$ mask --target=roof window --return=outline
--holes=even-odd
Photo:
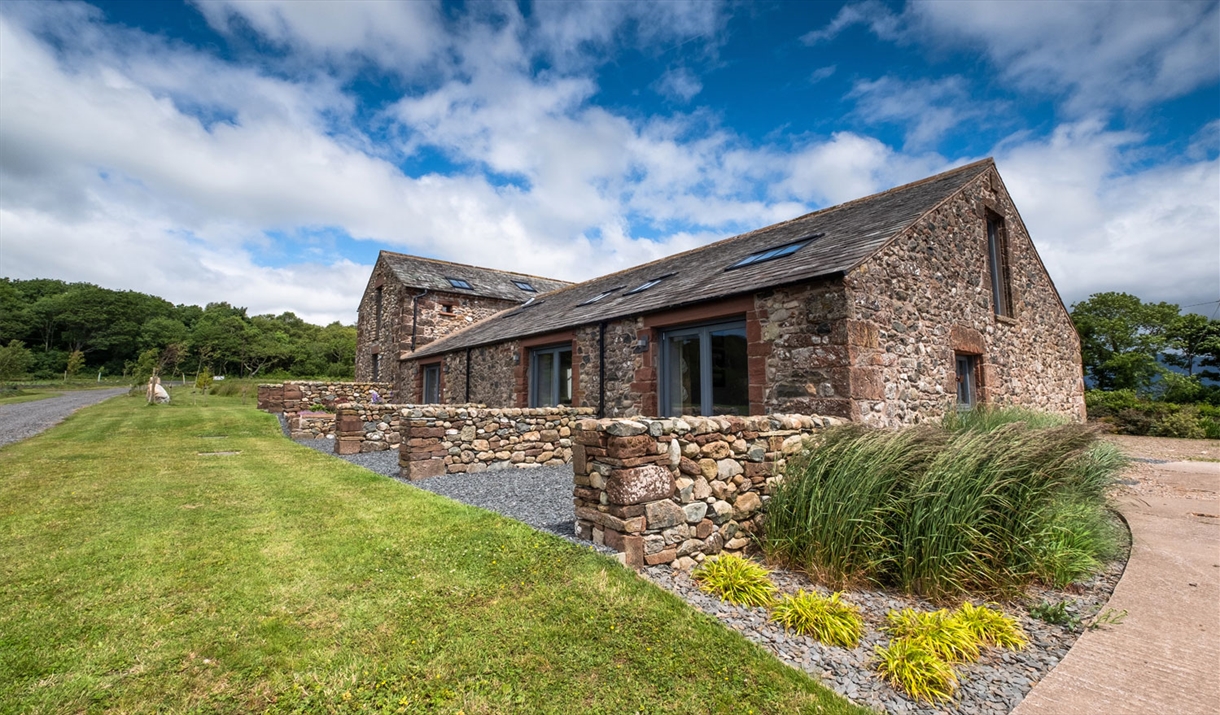
[[[446,277],[446,280],[455,288],[467,290],[473,290],[472,285],[467,281],[463,279],[450,277]]]
[[[793,242],[759,252],[750,255],[729,266],[724,270],[732,270],[749,266],[764,262],[781,258],[791,255],[814,240],[825,234],[818,233]]]
[[[537,292],[536,288],[529,283],[529,282],[517,280],[512,280],[513,284],[518,288],[523,291],[532,292]]]
[[[638,286],[624,293],[623,295],[630,295],[639,293],[647,290],[659,284],[660,282],[676,274],[671,273],[649,280]]]
[[[593,304],[600,301],[615,292],[622,289],[625,286],[618,286],[602,292],[578,304],[580,306]]]

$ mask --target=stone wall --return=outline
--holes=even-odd
[[[448,473],[472,473],[490,470],[563,465],[572,459],[571,434],[576,421],[591,416],[594,410],[586,408],[488,409],[480,406],[431,405],[402,408],[402,439],[399,457],[401,476],[410,479],[420,479]]]
[[[771,490],[788,457],[799,452],[812,435],[841,421],[836,418],[794,415],[773,415],[758,417],[686,417],[678,419],[589,419],[577,421],[573,439],[574,494],[578,536],[620,551],[629,565],[638,566],[675,562],[685,568],[713,553],[742,551],[751,544],[750,536],[760,531]]]
[[[391,402],[393,397],[393,390],[390,383],[313,381],[291,381],[282,383],[258,385],[257,409],[277,414],[284,414],[291,421],[300,411],[308,411],[316,405],[326,410],[335,409],[339,404],[369,402],[369,390],[376,390],[382,401]]]
[[[295,419],[289,422],[290,437],[294,440],[303,439],[334,439],[336,435],[336,414],[325,412],[300,411]]]
[[[396,449],[400,446],[402,430],[402,412],[405,405],[349,403],[338,406],[336,418],[337,427],[334,450],[336,454],[344,455]]]
[[[974,181],[845,277],[853,396],[852,419],[888,428],[939,418],[956,404],[955,352],[979,356],[979,396],[982,403],[1019,406],[1084,419],[1083,383],[1078,336],[997,173],[993,170]],[[1012,317],[997,316],[993,307],[985,214],[989,209],[1003,218],[1007,236],[1013,306]]]

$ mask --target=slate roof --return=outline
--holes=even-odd
[[[380,251],[379,260],[384,260],[401,282],[408,287],[447,292],[461,295],[465,294],[524,302],[535,296],[572,285],[570,282],[519,273],[498,270],[386,251]],[[449,282],[448,277],[467,281],[472,290],[457,288]],[[535,288],[537,292],[529,292],[515,285],[513,280],[526,282]]]
[[[506,310],[411,353],[410,359],[571,328],[582,325],[708,301],[845,272],[861,263],[919,218],[995,164],[989,158],[906,185],[809,214],[539,296],[532,303]],[[789,256],[732,270],[726,268],[755,253],[813,236],[817,237]],[[629,293],[635,287],[665,276],[657,285],[637,293]],[[594,296],[613,289],[611,295],[591,304],[581,305]]]

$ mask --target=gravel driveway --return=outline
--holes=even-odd
[[[80,408],[92,405],[112,397],[127,393],[129,387],[92,390],[70,391],[60,396],[23,403],[0,405],[0,446],[19,441],[39,433],[58,423]]]

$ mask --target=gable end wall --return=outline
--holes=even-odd
[[[980,398],[983,403],[1017,406],[1062,414],[1080,422],[1085,418],[1079,338],[1011,200],[993,169],[975,180],[845,276],[849,317],[847,324],[852,383],[852,419],[890,428],[938,418],[956,403],[954,352],[980,354]],[[989,209],[1005,218],[1014,309],[1011,321],[994,314],[988,261],[985,211]]]

